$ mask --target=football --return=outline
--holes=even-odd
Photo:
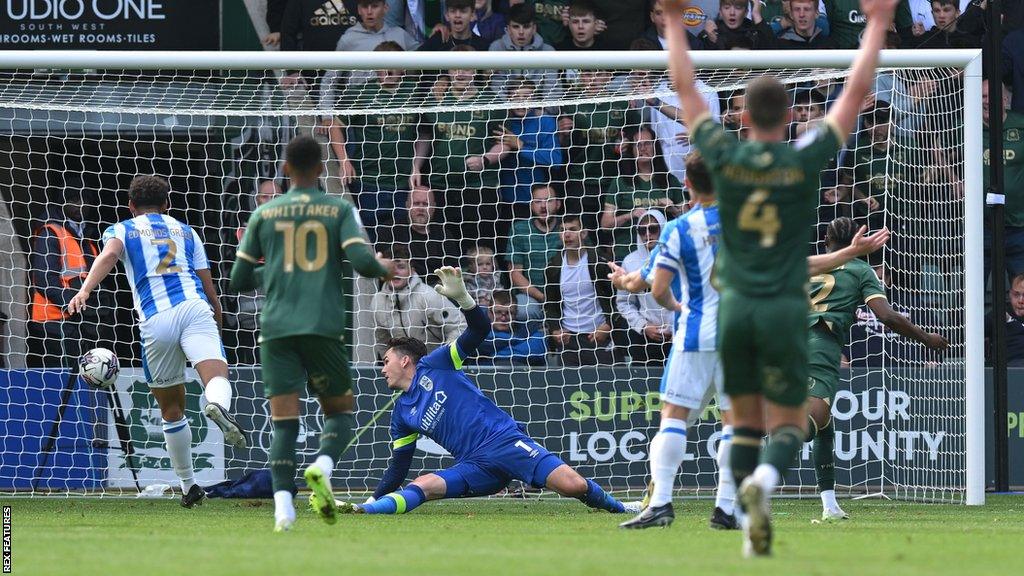
[[[95,388],[105,389],[111,387],[115,382],[119,372],[119,366],[118,359],[112,351],[104,348],[95,348],[85,353],[79,360],[79,375],[86,383]]]

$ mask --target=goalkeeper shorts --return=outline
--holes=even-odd
[[[515,479],[539,488],[545,487],[548,476],[564,463],[560,458],[551,453],[527,436],[519,435],[493,444],[485,449],[481,449],[485,454],[471,456],[446,469],[435,473],[446,481],[447,488],[445,497],[450,498],[466,496],[484,496],[494,494],[506,487],[511,480]]]

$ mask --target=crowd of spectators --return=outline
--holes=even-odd
[[[378,115],[325,119],[325,126],[341,130],[342,149],[334,157],[354,161],[333,171],[344,175],[354,169],[348,188],[380,250],[406,250],[417,276],[409,284],[432,283],[431,271],[441,264],[462,264],[477,302],[489,307],[495,322],[492,356],[507,362],[536,363],[541,349],[567,366],[628,360],[662,362],[671,337],[673,318],[647,297],[615,293],[604,280],[609,261],[639,269],[666,222],[689,208],[683,160],[691,147],[677,102],[664,78],[643,72],[576,71],[494,70],[487,76],[472,70],[450,70],[431,77],[404,78],[401,71],[379,71],[375,77],[329,75],[308,84],[324,109],[340,103],[381,110]],[[432,14],[417,2],[375,0],[281,1],[267,21],[282,33],[282,49],[307,48],[298,38],[324,21],[298,15],[320,14],[329,5],[337,49],[511,51],[664,49],[667,26],[683,26],[696,50],[853,49],[865,24],[857,0],[694,0],[682,22],[668,22],[660,0],[445,0]],[[819,242],[830,219],[847,215],[876,228],[886,223],[911,236],[915,222],[885,213],[893,188],[911,182],[956,182],[964,177],[951,168],[958,162],[954,143],[936,140],[913,142],[933,151],[908,158],[915,132],[936,128],[920,124],[943,106],[957,106],[955,89],[936,97],[949,79],[884,74],[864,107],[860,129],[822,176],[819,223],[810,240]],[[886,46],[892,48],[981,47],[985,36],[985,0],[903,0]],[[790,139],[796,141],[822,118],[842,87],[841,79],[794,84]],[[742,139],[743,90],[706,91],[711,114]],[[538,104],[568,93],[594,99],[622,87],[661,95],[655,98],[572,103],[552,108]],[[1024,36],[1009,34],[1006,41],[1006,83],[1023,84],[1016,76],[1024,71]],[[443,111],[413,115],[386,112],[417,97],[446,107]],[[1014,4],[1004,21],[1010,29],[1022,18]],[[292,26],[276,28],[273,17],[290,13]],[[392,300],[395,286],[384,286],[377,302]],[[497,99],[507,102],[499,111],[482,105]],[[322,49],[324,29],[317,29],[315,49]],[[356,85],[357,96],[338,98]]]
[[[395,40],[405,48],[437,51],[465,45],[481,50],[626,50],[640,37],[664,44],[664,28],[667,24],[660,2],[649,0],[448,0],[436,4],[409,0],[268,0],[267,20],[271,32],[263,42],[288,50],[370,50],[380,41]],[[864,23],[857,0],[693,0],[683,23],[695,49],[856,48]],[[985,0],[904,0],[897,12],[895,27],[903,47],[979,47],[984,31]],[[1023,15],[1015,2],[1007,2],[1008,29],[1016,29]]]
[[[469,69],[422,73],[398,70],[359,72],[288,70],[279,83],[295,108],[356,109],[357,114],[300,119],[296,129],[316,135],[328,159],[324,187],[355,202],[372,242],[404,271],[379,289],[372,302],[377,342],[410,334],[434,347],[460,330],[461,314],[432,290],[433,270],[442,265],[461,265],[474,298],[491,311],[493,327],[482,362],[600,364],[618,361],[663,362],[674,320],[647,296],[616,294],[606,279],[609,261],[633,270],[641,265],[667,221],[689,208],[683,160],[691,147],[677,102],[663,76],[639,72],[528,70],[477,71]],[[440,3],[405,0],[268,0],[266,44],[288,50],[461,51],[664,50],[667,26],[685,26],[694,50],[731,50],[856,48],[864,23],[856,0],[693,0],[683,22],[668,22],[660,0],[446,0]],[[900,157],[929,114],[960,105],[956,90],[941,90],[949,78],[880,74],[874,95],[865,103],[860,128],[822,178],[819,226],[808,239],[820,242],[828,220],[849,215],[876,228],[884,223],[911,233],[915,223],[883,218],[892,186],[917,180],[954,182],[964,177],[947,167],[959,165],[954,131],[945,130],[948,141],[915,142],[934,156]],[[985,38],[985,0],[902,0],[888,48],[981,47]],[[796,140],[822,118],[842,87],[841,78],[794,84],[790,138]],[[705,90],[712,115],[739,137],[745,137],[743,90]],[[1024,90],[1024,33],[1010,30],[1004,42],[1005,84]],[[238,330],[254,330],[259,294],[237,297]],[[284,176],[261,184],[255,206],[287,188]],[[1007,90],[1007,124],[1015,126],[1024,98]],[[1018,239],[1024,255],[1024,203],[1019,222],[1010,215],[1008,237]],[[1016,3],[1010,3],[1003,25],[1012,30],[1024,19]],[[660,97],[609,100],[606,95],[625,86],[629,94],[658,93]],[[552,101],[567,93],[578,97],[569,104],[550,106]],[[1007,169],[1007,186],[1024,172]],[[1022,272],[1011,257],[1011,273]]]

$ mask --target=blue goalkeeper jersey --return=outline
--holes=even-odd
[[[488,446],[523,434],[516,421],[482,393],[469,377],[461,369],[466,356],[460,353],[457,344],[445,344],[419,360],[410,388],[400,395],[392,411],[390,432],[394,451],[413,446],[420,435],[428,436],[444,448],[459,462]]]

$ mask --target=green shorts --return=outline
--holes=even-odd
[[[344,343],[337,339],[314,335],[302,335],[263,340],[260,345],[265,397],[297,393],[307,386],[312,395],[326,397],[342,396],[351,393],[352,385],[349,360]]]
[[[842,348],[835,336],[822,325],[811,328],[808,343],[809,361],[808,396],[823,399],[831,405],[839,386],[839,367],[841,359]]]
[[[765,297],[748,295],[726,289],[720,294],[719,317],[719,349],[723,366],[725,392],[732,397],[758,393],[778,405],[797,407],[803,404],[807,396],[807,380],[808,336],[807,319],[809,302],[806,294],[782,294]]]

